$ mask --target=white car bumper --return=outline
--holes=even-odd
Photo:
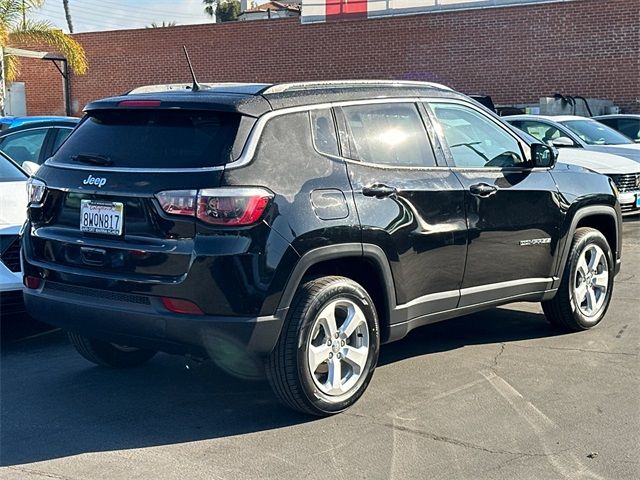
[[[619,200],[621,207],[622,213],[627,215],[636,214],[640,214],[640,190],[635,191],[631,191],[623,192],[619,194]]]
[[[0,292],[5,292],[18,290],[22,290],[23,285],[22,282],[22,272],[13,272],[8,269],[5,265],[0,262]]]

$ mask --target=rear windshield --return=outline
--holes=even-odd
[[[119,167],[146,168],[197,168],[223,165],[229,161],[231,149],[235,139],[240,119],[240,114],[221,112],[177,110],[138,110],[116,109],[90,112],[88,117],[62,145],[53,157],[56,162],[64,163],[100,165]]]

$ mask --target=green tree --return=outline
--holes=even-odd
[[[87,67],[87,62],[84,50],[81,45],[68,35],[48,22],[29,19],[29,13],[43,5],[45,0],[0,0],[0,47],[29,44],[44,44],[50,47],[55,51],[65,56],[72,71],[80,75],[86,73]],[[11,56],[5,56],[5,77],[8,82],[17,78],[19,65],[18,58]]]
[[[241,12],[241,6],[239,0],[203,0],[203,4],[205,4],[205,13],[211,17],[215,16],[217,20],[223,22],[236,20]]]

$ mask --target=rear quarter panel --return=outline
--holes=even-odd
[[[345,164],[340,159],[322,155],[314,149],[308,112],[297,112],[274,117],[266,123],[251,163],[239,168],[226,168],[221,185],[232,186],[264,186],[274,193],[273,204],[266,218],[274,235],[278,235],[288,242],[297,255],[285,255],[277,266],[268,298],[279,297],[299,257],[315,248],[342,243],[357,243],[361,241],[360,227]],[[321,212],[318,208],[317,201],[325,191],[336,201],[335,208]],[[266,301],[265,308],[271,308],[272,304]],[[312,195],[316,204],[312,203]]]

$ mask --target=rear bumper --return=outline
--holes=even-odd
[[[80,288],[69,285],[46,282],[39,290],[24,289],[24,300],[28,314],[43,322],[91,337],[125,345],[180,354],[189,353],[215,356],[222,352],[232,352],[239,356],[244,353],[263,354],[271,351],[277,342],[283,322],[279,316],[249,317],[227,317],[219,316],[175,314],[165,310],[157,297],[121,294],[96,289]]]

